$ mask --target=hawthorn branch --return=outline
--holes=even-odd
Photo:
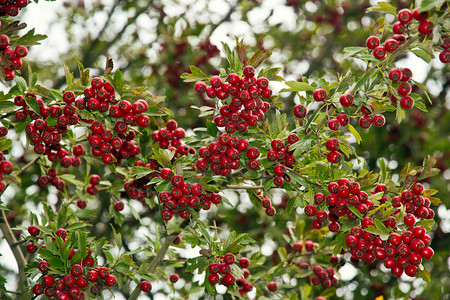
[[[161,247],[156,256],[152,261],[149,266],[148,271],[149,273],[153,273],[163,260],[164,257],[168,250],[170,246],[175,240],[177,236],[180,232],[181,231],[177,230],[166,237]],[[139,295],[141,291],[139,284],[133,291],[128,300],[136,300]],[[180,228],[184,228],[188,224],[189,220],[190,219],[186,219],[180,224]]]
[[[262,189],[265,187],[261,186],[254,186],[238,185],[227,185],[226,188],[231,189],[246,189],[250,190],[257,189]]]
[[[13,233],[10,227],[4,210],[1,210],[0,227],[4,237],[8,244],[16,260],[18,267],[20,280],[18,285],[21,293],[24,294],[27,290],[29,286],[29,282],[25,272],[26,262],[25,258]]]
[[[37,161],[40,157],[41,156],[37,156],[37,157],[25,165],[21,170],[16,176],[18,177],[22,176],[25,171],[35,163],[37,162]]]

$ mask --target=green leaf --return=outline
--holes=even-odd
[[[65,65],[64,64],[64,69],[66,78],[66,82],[68,86],[71,86],[74,82],[74,77],[72,72],[70,72],[69,68]]]
[[[280,90],[280,92],[289,92],[308,91],[312,91],[316,89],[307,83],[295,81],[288,81],[284,83],[290,88]]]
[[[77,179],[76,180],[76,176],[72,174],[63,174],[58,176],[66,182],[76,185],[78,187],[83,187],[84,185],[84,183]]]
[[[359,53],[367,49],[366,47],[346,47],[343,49],[344,57],[345,58],[346,58],[354,56],[354,55]]]
[[[424,12],[429,11],[433,9],[441,7],[445,0],[423,0],[421,3],[420,8],[420,12]]]
[[[250,57],[246,63],[246,65],[248,65],[252,66],[256,68],[262,63],[270,57],[272,53],[272,51],[270,50],[259,49],[254,53],[252,57]]]
[[[123,86],[124,88],[123,81],[123,77],[121,71],[118,69],[117,69],[114,74],[114,84],[115,90],[119,93],[117,94],[122,95],[123,91]]]
[[[260,71],[258,75],[258,77],[264,77],[268,79],[269,80],[280,81],[284,80],[281,76],[277,75],[282,69],[281,67],[274,67],[276,68],[271,68],[269,69],[265,68]]]
[[[419,267],[419,270],[418,277],[421,277],[425,282],[430,283],[431,283],[431,276],[428,270],[426,269],[421,270]]]
[[[351,205],[347,204],[347,208],[351,211],[360,219],[364,218],[363,217],[356,207]]]
[[[26,97],[24,98],[26,103],[32,111],[33,111],[38,114],[40,114],[40,109],[36,99],[36,97],[30,96],[28,98]]]
[[[347,125],[347,126],[350,132],[352,133],[356,140],[359,145],[362,140],[362,139],[360,135],[356,129],[350,124]]]
[[[189,210],[192,216],[196,222],[196,224],[202,235],[207,241],[210,246],[211,244],[212,246],[213,242],[212,238],[207,229],[205,224],[201,221],[198,214],[195,210],[190,207],[188,207]]]
[[[380,231],[381,235],[389,235],[390,233],[389,231],[383,223],[383,222],[378,219],[379,218],[375,218],[373,219],[374,223],[374,226]]]
[[[14,79],[17,85],[17,87],[20,93],[23,94],[26,92],[27,88],[27,84],[24,78],[20,76],[15,76]]]
[[[382,12],[394,15],[398,14],[396,8],[387,2],[378,2],[376,6],[369,7],[366,11],[369,12]]]
[[[430,220],[426,219],[425,220],[421,220],[416,223],[415,226],[421,226],[425,227],[425,228],[427,232],[432,230],[433,226],[435,225],[435,221],[434,220]]]
[[[3,100],[1,101],[0,102],[0,112],[1,114],[5,114],[13,111],[17,109],[18,108],[15,104],[14,102],[10,101]]]
[[[426,63],[430,63],[430,62],[434,57],[432,56],[424,50],[419,48],[416,48],[409,51],[415,54],[415,55],[425,61]]]
[[[147,175],[155,171],[146,167],[138,166],[135,167],[132,167],[131,170],[130,176],[132,177],[136,177],[136,179],[139,179],[146,176]]]
[[[215,137],[216,137],[218,131],[217,127],[211,120],[207,119],[206,121],[207,131],[210,136]]]
[[[370,77],[372,73],[370,72],[368,72],[358,81],[353,89],[354,91],[358,91],[362,85],[364,85],[366,82]]]
[[[180,76],[184,81],[185,82],[194,82],[206,80],[208,78],[204,73],[202,70],[195,66],[191,65],[190,67],[191,73],[184,73]]]
[[[14,43],[18,45],[29,46],[40,44],[39,41],[46,39],[47,37],[46,35],[38,34],[35,35],[35,29],[33,28],[24,35],[19,38],[19,39]]]
[[[402,121],[406,116],[405,110],[400,106],[400,101],[397,101],[396,119],[396,121],[400,124]]]

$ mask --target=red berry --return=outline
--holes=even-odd
[[[339,163],[342,157],[342,156],[339,152],[335,151],[334,151],[327,153],[327,160],[331,163]]]
[[[211,284],[215,285],[215,284],[219,283],[220,279],[219,275],[216,273],[212,273],[208,276],[208,280]]]
[[[246,257],[242,257],[239,261],[239,266],[240,264],[241,268],[247,268],[250,264],[250,260]]]
[[[380,45],[380,41],[378,37],[374,36],[370,36],[366,41],[366,46],[370,49],[374,49],[378,46]]]
[[[362,116],[359,120],[359,123],[360,127],[366,129],[370,128],[372,124],[372,120],[369,116],[365,115],[366,116]]]
[[[323,89],[316,89],[313,93],[313,97],[315,101],[323,101],[325,100],[327,96],[327,92]]]
[[[339,120],[333,118],[328,121],[328,126],[331,130],[335,131],[339,130],[341,125],[340,124]]]
[[[399,44],[397,40],[393,39],[389,39],[385,42],[384,46],[387,52],[393,52],[398,49]]]
[[[346,93],[341,96],[339,100],[342,106],[347,107],[351,106],[353,103],[354,99],[352,95]]]
[[[150,282],[148,281],[142,281],[140,284],[141,291],[144,292],[148,293],[149,292],[152,290],[152,286]]]
[[[272,281],[268,283],[267,287],[269,291],[274,292],[278,289],[278,286],[276,282],[274,281]]]
[[[295,117],[300,118],[304,118],[306,116],[307,112],[307,110],[305,106],[301,104],[296,104],[293,109],[293,114],[294,112]]]
[[[448,49],[443,50],[439,55],[439,58],[441,62],[446,64],[450,63],[450,50]]]
[[[428,35],[432,33],[433,31],[434,24],[430,21],[426,20],[419,24],[418,30],[421,34]]]
[[[114,209],[119,212],[122,211],[123,211],[124,207],[124,203],[121,201],[117,201],[114,205]]]
[[[280,164],[279,164],[274,167],[274,171],[275,175],[279,176],[283,176],[286,172],[286,167],[284,165]]]
[[[396,82],[402,79],[402,73],[400,69],[398,68],[394,68],[389,71],[389,77],[392,81]]]
[[[378,47],[374,48],[373,53],[374,57],[380,60],[384,59],[386,56],[386,50],[384,46],[376,46]]]
[[[393,32],[397,34],[403,34],[405,32],[406,28],[404,24],[399,21],[397,21],[393,23]]]
[[[411,109],[414,105],[414,99],[409,96],[405,96],[400,99],[400,106],[405,109]]]
[[[428,16],[428,11],[420,12],[420,7],[418,7],[414,9],[412,13],[413,17],[418,21],[421,22],[426,20]]]
[[[176,273],[175,273],[171,275],[170,278],[170,282],[172,283],[176,283],[179,279],[179,275]]]
[[[385,123],[385,119],[384,115],[380,114],[375,114],[372,119],[372,123],[376,126],[378,127],[382,127]]]
[[[340,147],[340,143],[338,139],[336,138],[329,138],[326,143],[326,148],[331,151],[335,151],[339,150]]]
[[[397,89],[399,94],[402,96],[406,96],[410,94],[412,89],[410,84],[406,82],[401,82],[403,83],[400,83]]]
[[[201,94],[205,92],[207,88],[206,84],[204,82],[200,81],[199,81],[195,83],[194,88],[197,93]]]
[[[254,77],[255,75],[255,68],[252,66],[245,66],[243,70],[243,73],[245,77],[250,78]]]
[[[408,24],[412,20],[413,16],[412,12],[408,9],[403,9],[399,11],[397,17],[400,22],[404,24]]]

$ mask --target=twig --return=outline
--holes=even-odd
[[[1,210],[0,227],[4,237],[8,244],[16,260],[18,267],[20,280],[18,285],[21,293],[23,294],[27,291],[29,286],[29,282],[25,272],[26,262],[24,256],[12,231],[7,220],[4,210]]]
[[[233,189],[246,189],[250,190],[257,189],[262,189],[265,187],[261,186],[252,186],[236,185],[227,185],[226,188]]]
[[[22,176],[24,172],[36,162],[40,157],[41,156],[37,156],[37,157],[25,165],[21,170],[16,176],[18,177]]]
[[[149,273],[153,273],[156,269],[158,265],[162,262],[164,257],[170,246],[177,237],[180,232],[181,231],[176,231],[166,237],[161,247],[156,256],[152,261],[150,264],[148,269]],[[136,300],[139,295],[141,291],[139,284],[133,291],[128,300]],[[186,219],[180,224],[180,228],[184,228],[188,224],[189,220],[190,219]]]

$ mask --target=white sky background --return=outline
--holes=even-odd
[[[41,45],[31,47],[29,55],[30,59],[38,59],[42,61],[54,60],[68,49],[69,45],[66,32],[58,21],[56,12],[62,8],[64,1],[47,2],[41,0],[39,4],[31,3],[21,15],[21,20],[27,23],[27,29],[35,28],[37,33],[49,35],[47,39],[43,41]],[[270,9],[275,8],[274,14],[268,22],[274,24],[282,23],[284,27],[289,28],[295,25],[293,9],[284,7],[285,0],[272,0],[270,1],[262,1],[261,7],[249,15],[249,20],[254,31],[264,31],[263,26],[259,24],[267,17]],[[235,35],[240,36],[247,40],[251,38],[249,25],[238,20],[239,15],[233,15],[231,24],[219,27],[210,40],[220,48],[223,41],[233,45],[234,41],[226,32],[232,31]],[[398,62],[397,66],[410,68],[414,75],[414,79],[422,82],[430,68],[428,64],[413,55],[409,55],[407,59]],[[6,242],[0,242],[0,264],[17,271],[17,265]],[[442,227],[446,232],[450,231],[450,212],[442,206],[437,212],[443,219]],[[357,274],[356,269],[347,263],[341,270],[342,280],[349,280]],[[208,4],[225,13],[228,11],[228,4],[221,0],[211,0]],[[439,94],[439,84],[429,86],[431,94]],[[153,290],[163,288],[166,282],[157,282],[153,283]],[[272,245],[266,245],[261,250],[269,255],[272,251]],[[7,285],[8,289],[15,290],[16,286],[10,277]],[[435,58],[431,63],[441,69],[443,65]],[[298,74],[306,70],[307,66],[299,64]],[[194,256],[198,255],[198,249],[186,253],[187,255]],[[445,179],[450,180],[450,170],[443,174]],[[275,92],[284,86],[280,84],[273,87]],[[175,8],[174,11],[167,13],[176,15],[178,13]],[[204,5],[204,1],[196,1],[200,6]],[[446,99],[447,107],[450,107],[450,99]],[[183,286],[181,279],[175,286]],[[87,6],[93,0],[85,0]],[[166,299],[160,295],[154,299]],[[310,9],[314,11],[314,6],[309,3]],[[148,299],[145,295],[138,299]],[[195,2],[189,0],[185,0],[181,2]],[[347,292],[341,291],[341,296]],[[103,23],[100,16],[99,23]],[[379,1],[370,1],[374,4]],[[116,296],[119,300],[124,298]],[[72,0],[73,4],[78,0]],[[249,295],[254,296],[254,292]]]

